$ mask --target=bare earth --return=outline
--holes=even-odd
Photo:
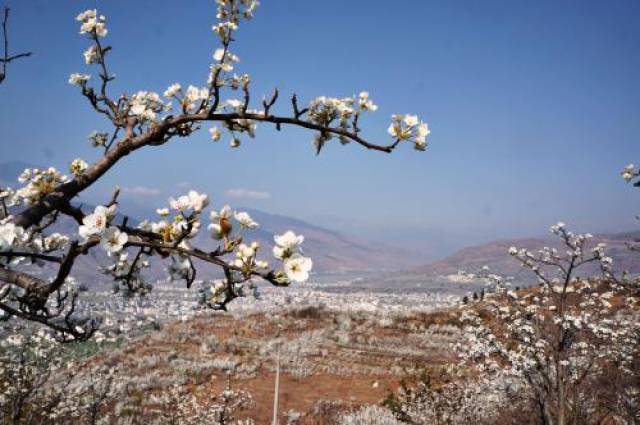
[[[382,313],[338,311],[313,307],[293,308],[278,314],[258,313],[236,318],[230,314],[215,314],[174,323],[102,358],[106,362],[121,363],[129,376],[134,376],[150,391],[176,384],[183,385],[198,394],[218,394],[229,381],[233,388],[247,390],[255,401],[249,410],[242,412],[242,417],[251,417],[259,424],[270,424],[273,406],[276,354],[280,346],[280,423],[287,424],[287,413],[293,411],[303,415],[298,424],[330,424],[332,416],[364,404],[378,403],[398,387],[402,377],[415,375],[425,368],[435,368],[453,360],[449,346],[460,332],[453,312],[420,313],[412,312],[400,316]]]

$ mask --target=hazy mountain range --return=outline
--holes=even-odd
[[[454,274],[461,270],[468,272],[476,272],[486,265],[490,267],[493,272],[505,276],[513,276],[519,281],[527,281],[535,279],[531,272],[521,267],[519,262],[507,254],[509,247],[513,246],[526,249],[535,252],[545,246],[554,247],[561,251],[567,250],[559,244],[557,238],[532,238],[505,240],[500,240],[480,245],[466,247],[443,259],[422,266],[410,271],[409,274],[432,276],[445,276]],[[614,259],[614,268],[616,272],[628,271],[635,274],[640,273],[640,252],[630,251],[629,245],[640,240],[640,231],[611,234],[595,235],[588,246],[594,246],[598,243],[607,243],[606,254]],[[598,273],[599,269],[596,263],[592,263],[580,268],[577,275],[588,275]]]
[[[303,247],[305,253],[313,258],[315,271],[324,273],[363,270],[387,270],[404,269],[417,266],[424,258],[418,258],[399,248],[388,246],[375,242],[363,240],[287,216],[277,215],[254,209],[244,209],[260,224],[260,228],[247,232],[245,238],[249,242],[255,240],[261,242],[263,257],[268,260],[272,257],[271,252],[274,235],[290,230],[305,236]],[[17,186],[16,178],[25,168],[34,166],[21,162],[0,163],[0,184]],[[130,215],[130,222],[138,222],[142,217],[157,218],[153,207],[140,204],[122,211]],[[214,248],[214,244],[205,228],[209,218],[204,213],[203,220],[205,225],[196,240],[196,245]],[[75,223],[65,222],[56,230],[75,234],[77,230]],[[88,213],[93,207],[87,204],[83,209]]]
[[[521,268],[518,262],[506,253],[510,246],[522,247],[534,251],[546,245],[559,247],[553,238],[529,238],[509,240],[499,240],[481,245],[469,246],[435,262],[427,262],[431,254],[407,250],[397,247],[358,238],[288,216],[272,214],[254,209],[244,209],[260,224],[260,228],[246,233],[245,241],[259,240],[262,247],[260,257],[270,261],[274,235],[290,230],[305,236],[304,251],[314,262],[314,269],[316,273],[377,272],[374,276],[405,276],[421,280],[454,274],[461,270],[473,273],[486,264],[496,273],[514,277],[522,281],[528,281],[532,276]],[[640,253],[630,252],[628,244],[640,238],[640,231],[604,235],[596,235],[592,243],[605,242],[609,246],[607,254],[613,257],[616,270],[627,270],[633,273],[640,273]],[[107,264],[108,259],[95,249],[92,254],[82,258],[74,271],[76,276],[83,280],[96,281],[96,265]],[[17,186],[16,177],[25,167],[34,167],[26,163],[11,162],[0,164],[0,185]],[[127,205],[127,212],[130,216],[130,223],[135,223],[142,217],[155,218],[154,206],[142,204]],[[194,242],[196,246],[213,249],[215,245],[205,228],[209,218],[205,216],[203,229]],[[73,234],[77,232],[77,225],[68,220],[61,222],[56,230]],[[217,270],[205,265],[198,275],[202,278],[217,276]],[[164,277],[163,264],[153,266],[150,273],[153,278]],[[582,269],[585,274],[597,272],[595,266]],[[84,210],[88,213],[93,207],[85,203]]]

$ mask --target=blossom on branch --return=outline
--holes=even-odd
[[[281,114],[278,89],[268,96],[253,96],[250,75],[245,73],[232,74],[240,60],[231,47],[240,25],[253,17],[259,2],[255,0],[216,0],[217,23],[212,27],[220,45],[213,46],[208,76],[201,84],[170,83],[162,96],[150,90],[131,90],[113,97],[110,91],[115,76],[109,71],[107,60],[112,47],[103,44],[108,31],[106,17],[91,9],[80,13],[76,18],[89,44],[82,52],[83,64],[92,65],[90,74],[72,73],[68,82],[78,87],[91,108],[110,123],[111,128],[91,133],[89,140],[100,156],[92,164],[76,158],[70,165],[71,179],[54,168],[25,170],[19,180],[24,187],[0,189],[0,248],[5,252],[0,269],[0,312],[50,326],[66,340],[87,339],[96,331],[98,319],[73,319],[76,295],[66,295],[76,260],[99,245],[109,253],[109,264],[99,269],[127,294],[146,293],[152,288],[144,273],[152,258],[170,259],[169,273],[172,280],[184,280],[188,288],[195,282],[196,266],[217,267],[225,277],[214,289],[215,297],[204,297],[206,306],[223,309],[235,298],[257,294],[256,280],[261,279],[275,286],[308,280],[313,262],[302,255],[300,246],[305,238],[290,231],[275,237],[273,255],[283,264],[272,270],[264,259],[258,259],[260,244],[247,242],[245,233],[259,226],[248,213],[235,211],[228,206],[210,213],[210,235],[220,243],[212,250],[198,249],[196,236],[203,225],[202,215],[209,203],[209,197],[194,191],[170,200],[167,206],[159,206],[157,219],[144,220],[132,228],[126,216],[115,222],[118,189],[110,201],[88,213],[77,200],[123,159],[142,149],[158,148],[178,138],[186,138],[202,128],[209,128],[211,140],[229,140],[232,148],[240,147],[244,136],[256,137],[258,125],[272,125],[278,130],[295,127],[311,131],[317,154],[329,140],[336,138],[341,144],[353,143],[370,150],[389,153],[405,141],[412,143],[417,150],[425,149],[429,128],[414,115],[394,116],[393,143],[379,145],[362,138],[361,118],[364,113],[377,111],[378,107],[366,91],[347,97],[318,96],[303,107],[295,94],[289,97],[288,111]],[[62,217],[76,221],[78,234],[62,235],[46,230]],[[38,264],[51,263],[42,276],[13,268],[18,264]],[[12,295],[15,288],[21,291],[19,299]]]
[[[291,281],[301,283],[307,281],[309,278],[309,272],[311,271],[313,263],[311,259],[303,256],[297,253],[296,253],[286,258],[283,263],[284,265],[284,269],[288,279]]]
[[[106,28],[106,18],[102,15],[98,15],[96,9],[91,10],[87,10],[79,14],[75,19],[81,23],[80,33],[83,34],[87,33],[92,36],[99,37],[105,37],[108,31]]]
[[[97,206],[92,214],[86,215],[82,221],[83,224],[78,229],[78,234],[86,240],[93,236],[103,236],[108,224],[115,214],[115,205],[111,206],[112,207]]]
[[[121,232],[117,227],[112,226],[107,229],[104,233],[101,240],[101,245],[109,255],[117,253],[121,251],[128,240],[128,236],[125,232]]]
[[[91,76],[87,74],[74,73],[70,75],[68,82],[72,85],[82,86],[84,85],[90,80]]]

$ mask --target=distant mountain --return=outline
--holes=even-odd
[[[246,233],[246,241],[258,240],[262,246],[262,257],[267,260],[273,260],[271,252],[274,243],[273,236],[291,230],[306,237],[303,247],[305,253],[313,258],[315,271],[321,273],[336,273],[358,271],[372,271],[395,270],[412,268],[420,264],[416,256],[395,247],[356,238],[288,216],[272,214],[259,210],[243,208],[260,224],[260,228]],[[26,168],[37,167],[32,164],[18,161],[0,163],[0,185],[9,185],[15,188],[20,186],[17,181],[18,175]],[[133,205],[132,209],[124,209],[118,212],[131,214],[129,223],[138,223],[142,217],[156,218],[154,210],[146,205]],[[210,238],[206,229],[207,220],[205,217],[203,229],[197,239],[197,246],[214,249],[214,241]],[[77,233],[77,224],[67,220],[61,222],[55,230],[67,233]],[[90,276],[96,264],[87,264],[91,270],[82,271],[83,275]],[[95,258],[85,257],[82,262],[95,263],[101,256]],[[83,210],[88,213],[93,207],[87,203],[83,203]],[[78,206],[80,201],[73,202]]]
[[[249,210],[250,215],[261,225],[259,229],[247,232],[245,238],[246,242],[259,241],[261,246],[259,257],[268,261],[273,267],[278,265],[271,252],[274,244],[273,236],[288,230],[304,235],[305,239],[303,245],[304,253],[313,259],[315,273],[330,274],[379,271],[386,272],[396,269],[413,267],[417,264],[404,260],[411,257],[396,248],[370,242],[366,242],[286,216],[271,214],[256,210]],[[87,255],[79,258],[72,273],[79,281],[91,286],[107,283],[108,279],[98,272],[98,265],[109,265],[109,259],[100,248],[95,248]],[[152,266],[144,272],[151,281],[167,278],[165,270],[168,263],[156,257],[151,262]],[[221,273],[218,268],[196,260],[199,279],[221,278]],[[207,250],[215,249],[217,241],[212,240],[205,226],[193,242],[195,246]],[[69,234],[77,233],[78,225],[66,218],[60,220],[51,230]],[[93,208],[87,204],[83,209],[87,213]],[[45,273],[52,272],[48,268],[39,271]],[[121,222],[123,217],[116,217],[116,222]],[[131,225],[139,220],[129,219]]]
[[[469,272],[476,272],[486,265],[495,273],[505,276],[513,276],[517,281],[528,282],[536,279],[531,272],[521,267],[519,262],[508,254],[509,247],[514,246],[527,249],[534,252],[546,246],[562,249],[557,239],[549,238],[528,238],[524,239],[500,240],[481,245],[466,247],[443,259],[412,270],[409,274],[433,276],[445,276],[456,274],[460,269]],[[640,252],[633,252],[628,249],[628,243],[640,240],[640,231],[632,231],[623,233],[596,235],[591,242],[592,247],[601,242],[607,244],[606,254],[614,259],[614,270],[620,272],[625,270],[635,274],[640,272]],[[599,272],[596,264],[590,264],[580,268],[579,275],[589,275]]]
[[[268,253],[267,257],[271,257],[271,250],[274,244],[273,236],[292,229],[295,233],[304,235],[305,239],[303,246],[304,252],[313,259],[315,269],[320,272],[337,272],[371,270],[395,270],[415,267],[416,263],[412,256],[407,252],[401,249],[376,242],[366,241],[287,216],[270,214],[262,211],[249,209],[250,214],[261,226],[258,230],[248,235],[259,240],[264,248]]]
[[[412,257],[403,251],[396,248],[361,240],[290,217],[271,214],[256,210],[248,210],[252,217],[260,224],[260,228],[245,233],[245,242],[259,241],[262,246],[258,257],[269,261],[272,266],[277,266],[278,262],[273,258],[272,251],[275,235],[291,230],[306,237],[303,245],[304,253],[313,259],[315,273],[324,274],[332,274],[379,271],[384,272],[415,267],[416,263],[410,261]],[[72,273],[80,282],[92,287],[107,283],[109,280],[98,271],[100,265],[105,266],[111,262],[101,248],[95,248],[87,255],[79,258]],[[167,278],[165,270],[168,263],[155,257],[151,262],[152,267],[144,272],[150,281]],[[214,250],[217,242],[210,237],[206,227],[208,219],[205,217],[203,229],[193,242],[194,245],[206,250]],[[69,234],[76,234],[79,226],[67,217],[61,219],[49,230]],[[198,279],[206,279],[222,277],[219,268],[198,261]],[[54,272],[50,266],[36,269],[36,273],[46,276]],[[83,209],[87,214],[94,208],[90,205],[84,204]],[[128,218],[131,226],[140,220]],[[121,222],[123,217],[118,215],[115,222]]]

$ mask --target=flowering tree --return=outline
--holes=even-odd
[[[637,352],[637,337],[640,326],[638,316],[637,281],[626,277],[618,280],[611,273],[611,258],[604,254],[604,244],[588,247],[591,235],[574,234],[565,229],[563,222],[551,227],[551,232],[562,239],[566,252],[546,247],[536,253],[513,247],[508,252],[538,277],[540,286],[519,291],[507,290],[507,280],[488,274],[484,277],[496,286],[496,291],[487,302],[466,310],[463,315],[470,341],[458,347],[463,359],[474,365],[486,376],[506,376],[515,380],[522,393],[528,394],[538,413],[539,424],[596,423],[602,412],[590,396],[590,388],[612,367],[623,375],[629,373]],[[582,265],[597,261],[602,271],[602,277],[585,279],[576,275]]]
[[[38,334],[25,336],[18,334],[5,335],[0,346],[0,412],[3,417],[9,419],[11,424],[32,420],[31,417],[38,414],[38,409],[31,408],[36,404],[49,404],[49,398],[43,396],[45,388],[53,373],[64,364],[59,355],[59,349],[46,333],[42,332]]]
[[[3,54],[0,58],[0,64],[2,65],[0,68],[0,84],[2,84],[6,78],[8,64],[18,59],[26,57],[31,56],[31,52],[27,52],[16,54],[9,54],[9,47],[8,24],[9,19],[10,10],[7,6],[4,10],[2,25],[2,32]]]
[[[48,423],[73,420],[86,424],[109,423],[113,412],[104,412],[106,406],[114,402],[122,392],[120,382],[116,382],[117,368],[100,365],[88,365],[81,367],[74,363],[68,351],[43,330],[30,334],[23,329],[18,328],[5,335],[0,345],[0,417],[13,424]]]
[[[0,308],[5,318],[16,317],[41,323],[53,329],[57,338],[63,341],[88,339],[100,324],[96,318],[79,317],[75,312],[78,291],[70,279],[76,260],[96,248],[105,250],[113,261],[106,273],[118,284],[133,292],[144,292],[150,289],[142,274],[151,257],[168,258],[171,278],[184,280],[189,288],[196,278],[195,260],[222,269],[225,278],[212,284],[204,293],[207,306],[223,309],[233,299],[247,292],[254,278],[260,278],[278,287],[308,279],[312,261],[301,254],[300,246],[304,238],[291,232],[276,237],[273,254],[280,265],[272,269],[266,261],[256,259],[261,247],[256,243],[245,243],[242,232],[259,226],[246,212],[234,212],[227,206],[211,213],[208,227],[214,239],[220,241],[216,250],[208,251],[192,246],[193,238],[201,230],[203,213],[209,202],[208,196],[192,191],[169,202],[168,208],[158,209],[159,219],[143,221],[138,227],[131,226],[126,218],[116,220],[118,189],[108,201],[87,212],[72,201],[110,170],[124,157],[144,148],[160,147],[174,139],[187,137],[208,123],[213,142],[228,136],[232,147],[239,148],[242,137],[254,137],[258,123],[273,124],[278,130],[287,126],[300,127],[314,132],[313,143],[318,154],[332,138],[343,144],[351,142],[370,150],[389,153],[403,142],[412,143],[417,150],[425,150],[429,127],[414,115],[393,115],[388,131],[392,139],[387,145],[369,143],[361,136],[360,117],[377,109],[366,91],[356,96],[339,98],[320,96],[303,108],[295,94],[291,97],[289,114],[275,114],[279,93],[277,89],[256,106],[250,90],[251,77],[231,73],[240,59],[230,50],[239,25],[252,17],[258,5],[258,0],[216,0],[218,22],[211,28],[221,44],[214,52],[206,84],[202,86],[171,84],[162,96],[147,90],[113,98],[108,86],[116,78],[109,70],[107,59],[112,48],[104,42],[108,32],[106,18],[95,10],[87,10],[77,16],[81,32],[90,44],[84,53],[84,62],[95,69],[95,74],[73,73],[68,82],[77,87],[95,111],[107,119],[114,127],[110,133],[94,132],[88,137],[100,156],[91,164],[79,158],[70,163],[70,177],[53,168],[25,170],[18,180],[25,185],[15,190],[5,187],[0,193]],[[79,225],[77,234],[52,233],[48,230],[59,218],[67,216]],[[25,271],[24,265],[55,265],[55,272],[47,278]],[[97,84],[91,85],[92,77],[97,77]]]
[[[5,334],[0,344],[0,416],[5,424],[79,423],[95,425],[102,424],[225,424],[248,425],[253,421],[236,419],[238,412],[244,411],[252,405],[252,398],[247,392],[231,389],[230,384],[218,394],[210,394],[207,390],[201,391],[187,386],[171,385],[161,388],[150,389],[141,385],[128,372],[112,362],[92,361],[77,357],[73,346],[60,344],[43,329],[29,335],[21,325]],[[147,396],[140,397],[141,392]]]
[[[461,425],[473,423],[478,424],[495,424],[499,411],[514,400],[513,395],[500,391],[497,382],[493,381],[466,379],[461,380],[457,373],[453,374],[452,371],[441,372],[435,378],[426,372],[421,376],[416,385],[410,386],[403,382],[397,392],[390,395],[383,404],[389,408],[402,423],[415,424],[432,424]]]
[[[228,385],[219,395],[206,394],[199,398],[179,386],[173,386],[164,390],[160,395],[150,397],[153,403],[158,405],[162,408],[154,412],[155,419],[153,423],[177,425],[195,425],[205,423],[216,424],[253,425],[254,421],[250,419],[244,420],[236,420],[237,412],[252,406],[253,401],[250,395],[244,391],[235,391]],[[172,406],[168,410],[166,406]]]

